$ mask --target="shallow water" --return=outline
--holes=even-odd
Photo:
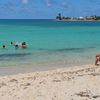
[[[49,67],[58,66],[73,66],[83,64],[89,64],[94,63],[95,58],[95,54],[99,53],[100,51],[100,22],[98,21],[64,21],[46,20],[0,20],[0,65],[1,67],[18,66],[29,66],[38,67],[45,66]],[[15,47],[10,44],[11,41],[16,42],[20,44],[24,41],[27,43],[27,49],[22,49],[20,46],[19,49],[15,49]],[[6,49],[2,49],[2,44],[6,45]]]

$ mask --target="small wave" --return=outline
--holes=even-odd
[[[0,58],[9,57],[22,57],[27,56],[32,54],[30,53],[15,53],[11,54],[0,54]]]
[[[90,46],[92,47],[80,48],[67,48],[55,49],[51,49],[39,48],[34,50],[36,50],[48,52],[80,52],[89,50],[97,48],[95,47]]]
[[[89,47],[85,48],[65,48],[52,50],[48,50],[48,51],[55,52],[82,52],[92,49],[96,48],[94,47]]]

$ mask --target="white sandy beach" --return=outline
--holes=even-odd
[[[29,73],[13,75],[3,76],[0,77],[0,100],[100,100],[100,66],[89,65],[85,65],[83,66],[79,67],[59,69],[50,71],[46,71]]]

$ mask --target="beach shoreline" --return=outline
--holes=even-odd
[[[90,66],[88,65],[92,66],[94,64],[87,64],[89,63],[84,64],[80,64],[82,63],[75,65],[71,64],[73,65],[69,64],[71,65],[62,64],[64,65],[60,64],[59,65],[53,64],[48,64],[50,65],[46,64],[41,65],[43,64],[33,64],[35,65],[31,64],[27,65],[29,64],[24,64],[24,62],[22,66],[22,64],[19,66],[14,64],[13,66],[13,64],[11,65],[2,66],[2,68],[0,65],[0,76],[14,75],[22,73],[21,74],[27,73],[25,74],[29,73],[38,72],[50,71],[58,69],[67,69],[65,68],[69,69],[72,68],[73,69],[78,67],[81,68],[83,66]]]
[[[100,80],[100,66],[91,65],[91,64],[89,65],[85,65],[73,67],[63,68],[59,68],[54,70],[33,72],[13,75],[1,76],[0,77],[0,98],[3,100],[8,100],[6,99],[13,100],[100,100],[100,90],[99,86]]]

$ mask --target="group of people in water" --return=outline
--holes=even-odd
[[[24,49],[27,47],[26,44],[26,42],[21,42],[23,43],[19,44],[16,42],[11,42],[11,46],[12,45],[17,49],[20,47]],[[2,48],[6,48],[6,45],[3,45]]]
[[[14,49],[18,49],[20,47],[23,49],[27,48],[26,43],[27,42],[21,42],[23,43],[19,44],[16,42],[11,42],[11,46],[12,45],[16,48]],[[95,65],[100,65],[98,64],[100,60],[100,54],[97,54],[96,56]],[[3,45],[2,48],[6,48],[6,45]]]

